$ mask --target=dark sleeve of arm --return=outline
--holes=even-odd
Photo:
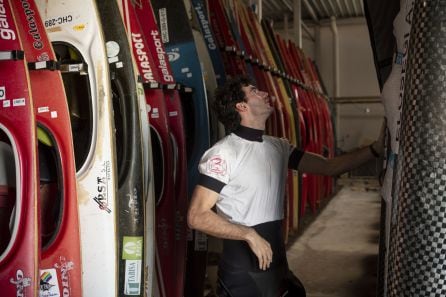
[[[226,184],[216,179],[206,175],[202,174],[200,174],[198,184],[213,191],[217,193],[220,193],[222,189]]]
[[[304,153],[305,152],[299,149],[295,148],[294,149],[290,155],[288,162],[288,168],[290,169],[297,170],[300,162]]]

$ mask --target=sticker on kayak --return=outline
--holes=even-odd
[[[152,117],[152,118],[156,119],[154,118],[158,118],[160,117],[159,110],[158,108],[153,108],[151,113]]]
[[[182,74],[186,75],[187,78],[191,78],[192,77],[192,73],[188,67],[184,67],[186,68],[182,68],[181,71]]]
[[[160,9],[159,10],[159,16],[160,24],[161,38],[163,42],[164,43],[168,43],[170,39],[169,38],[168,28],[167,13],[166,8],[162,8]]]
[[[39,296],[41,297],[60,296],[60,292],[59,285],[57,277],[57,273],[56,269],[52,268],[53,269],[46,269],[40,270],[40,292]]]
[[[25,289],[31,285],[31,278],[26,276],[25,275],[23,271],[19,269],[19,270],[16,271],[16,275],[15,276],[10,278],[10,283],[16,286],[17,292],[16,291],[16,296],[25,296]]]
[[[59,258],[59,262],[54,264],[54,267],[59,271],[62,284],[62,286],[61,290],[63,294],[61,295],[65,296],[69,296],[70,294],[70,275],[69,271],[74,269],[74,263],[71,261],[67,261],[65,257],[61,256]]]
[[[72,15],[67,15],[65,16],[56,17],[49,19],[45,20],[45,26],[46,28],[53,27],[57,25],[60,25],[72,22],[73,20],[73,19]]]
[[[37,113],[44,113],[49,112],[49,107],[47,106],[43,107],[38,107],[37,111],[39,112]]]
[[[128,211],[134,214],[133,222],[136,224],[139,224],[140,222],[140,218],[143,212],[138,199],[138,192],[136,188],[134,188],[133,191],[133,193],[129,193],[125,195],[129,198],[128,205]]]
[[[118,43],[114,41],[108,41],[106,44],[106,48],[107,56],[108,58],[112,58],[116,57],[119,53],[120,51],[120,47]]]
[[[0,86],[0,100],[2,100],[6,99],[6,87],[4,86]]]
[[[96,177],[97,189],[97,195],[92,199],[99,205],[99,209],[106,211],[107,213],[111,213],[109,197],[108,192],[109,194],[109,184],[111,176],[110,177],[111,172],[110,163],[109,161],[105,161],[103,165],[103,167],[101,171],[101,175]]]
[[[0,35],[1,39],[6,40],[16,40],[16,34],[12,29],[8,29],[12,26],[8,24],[8,15],[6,15],[5,9],[2,1],[1,0],[0,5],[0,13],[1,19],[0,17],[1,22],[0,31]],[[12,21],[10,20],[9,20],[10,23]]]
[[[149,61],[149,60],[145,47],[143,37],[138,33],[134,33],[132,32],[131,34],[133,45],[136,50],[136,55],[137,53],[138,58],[137,60],[139,64],[142,71],[143,76],[146,81],[153,81],[155,80],[153,74]]]
[[[17,98],[19,99],[14,99],[13,102],[13,106],[25,106],[26,104],[25,98]]]
[[[168,68],[168,64],[166,60],[166,59],[169,60],[169,58],[164,50],[163,42],[161,40],[159,36],[159,32],[156,30],[152,30],[151,33],[152,38],[156,48],[156,52],[158,53],[157,58],[159,58],[154,60],[159,64],[158,66],[161,70],[163,77],[166,82],[174,82],[173,76],[171,74],[169,69]]]
[[[142,260],[143,248],[143,237],[141,236],[136,236],[132,237],[128,236],[124,236],[123,239],[123,250],[122,259],[129,260]]]
[[[129,295],[140,295],[141,283],[142,258],[143,252],[143,236],[123,236],[123,246],[122,259],[126,259],[125,275],[125,279],[124,294]]]
[[[128,260],[126,261],[125,272],[125,277],[124,294],[127,295],[140,295],[141,288],[141,284],[140,279],[141,279],[142,261],[140,260]]]
[[[208,22],[207,17],[205,14],[204,8],[201,3],[196,3],[195,6],[195,10],[197,15],[200,22],[204,37],[207,41],[207,45],[210,50],[216,50],[217,48],[211,29],[209,25],[209,20]]]
[[[179,49],[173,49],[169,52],[167,52],[169,62],[173,62],[177,61],[180,57]]]

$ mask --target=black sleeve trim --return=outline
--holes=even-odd
[[[220,193],[222,189],[226,184],[216,179],[206,175],[202,174],[200,174],[198,184],[209,189],[218,193]]]
[[[304,151],[300,150],[301,149],[294,148],[294,149],[291,154],[288,161],[288,168],[290,169],[297,170],[299,165],[300,161],[304,154]]]

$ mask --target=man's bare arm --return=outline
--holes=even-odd
[[[316,174],[333,176],[341,174],[351,170],[363,164],[373,158],[378,157],[374,154],[382,155],[384,150],[384,142],[386,127],[386,121],[384,120],[381,126],[380,134],[377,140],[369,146],[364,147],[356,150],[355,151],[338,156],[331,159],[324,158],[323,156],[307,152],[304,153],[297,168],[299,171]]]
[[[298,167],[298,171],[304,172],[323,175],[333,176],[341,174],[353,169],[363,164],[369,160],[375,157],[368,146],[363,148],[355,150],[355,151],[338,156],[331,159],[324,158],[323,156],[307,152],[304,153]]]
[[[247,242],[252,250],[259,260],[259,267],[264,270],[269,267],[272,260],[272,252],[270,244],[264,239],[252,228],[232,223],[212,211],[212,207],[216,204],[219,194],[198,184],[194,191],[188,213],[188,224],[190,228],[195,229],[216,237],[235,240],[242,240]]]

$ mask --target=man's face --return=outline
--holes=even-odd
[[[268,93],[263,91],[258,90],[254,85],[250,85],[242,87],[243,92],[245,93],[246,103],[248,110],[251,114],[255,116],[266,115],[267,117],[272,113],[273,109],[271,99]]]

